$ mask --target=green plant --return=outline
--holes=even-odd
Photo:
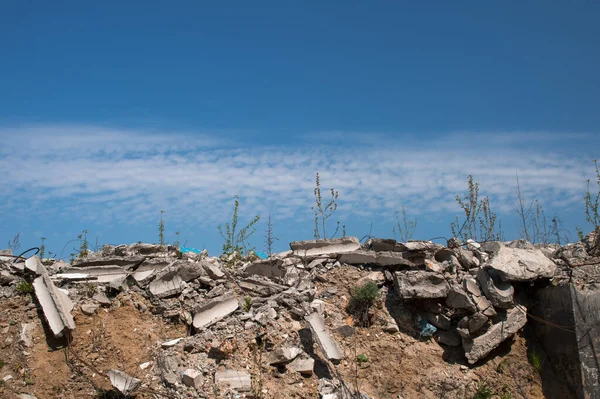
[[[20,246],[20,232],[19,232],[14,236],[12,241],[9,240],[8,243],[8,248],[14,253],[19,250]]]
[[[595,239],[592,245],[592,255],[600,255],[600,211],[599,207],[600,203],[600,171],[598,161],[594,160],[595,171],[596,175],[596,183],[598,187],[598,192],[594,194],[590,191],[590,179],[587,180],[587,190],[584,198],[585,202],[585,207],[586,221],[593,226],[595,233]]]
[[[279,240],[278,238],[274,236],[273,231],[273,227],[272,223],[271,214],[269,213],[267,221],[267,230],[265,238],[266,247],[268,256],[271,257],[272,255],[272,247],[274,243],[274,241]]]
[[[535,350],[531,350],[528,354],[529,361],[532,366],[536,371],[538,373],[540,373],[542,366],[542,361],[540,356]]]
[[[81,234],[77,236],[80,241],[80,246],[79,253],[76,258],[81,258],[86,257],[89,253],[89,248],[88,250],[89,245],[87,239],[88,230],[83,230]]]
[[[378,295],[379,289],[376,283],[369,281],[362,285],[354,287],[354,288],[351,294],[351,298],[347,308],[347,311],[352,314],[357,322],[357,325],[367,327],[370,325],[369,314],[369,310],[374,303]]]
[[[455,198],[465,215],[465,221],[461,224],[458,217],[450,225],[453,236],[459,238],[465,241],[470,238],[476,241],[480,241],[501,240],[503,235],[500,221],[497,225],[497,215],[492,211],[488,197],[484,197],[483,199],[479,200],[479,184],[474,182],[472,174],[467,177],[468,190],[468,194],[462,198],[458,194]]]
[[[490,386],[489,386],[485,380],[477,384],[476,391],[473,396],[472,399],[487,399],[491,398],[494,394],[494,392]]]
[[[2,360],[0,360],[0,369],[1,369],[5,366],[5,362]]]
[[[29,294],[34,292],[34,289],[32,284],[28,282],[23,280],[24,281],[20,281],[16,286],[16,292],[22,295]]]
[[[247,225],[238,231],[238,220],[239,198],[236,194],[234,198],[234,208],[231,223],[226,223],[224,227],[220,224],[218,227],[219,232],[225,240],[222,248],[225,255],[232,255],[234,252],[238,254],[246,254],[254,248],[247,248],[247,240],[254,234],[256,230],[253,226],[260,220],[260,215],[256,215]],[[237,264],[237,259],[233,259],[233,265]]]
[[[252,304],[252,299],[250,296],[246,296],[244,299],[244,304],[243,302],[242,306],[245,312],[249,312],[251,308]]]
[[[403,205],[400,212],[396,210],[396,222],[398,235],[401,242],[407,242],[412,239],[417,225],[417,219],[408,220],[406,213],[405,207]],[[396,226],[392,230],[396,237]]]
[[[45,248],[45,242],[46,238],[45,237],[41,237],[42,242],[40,248],[40,259],[43,260],[44,258],[46,246]]]
[[[357,356],[356,357],[356,361],[359,363],[367,363],[369,360],[366,354],[365,355],[364,353]]]
[[[160,218],[158,226],[159,236],[159,244],[161,249],[164,247],[165,243],[164,233],[165,229],[164,220],[163,216],[166,212],[162,209],[160,212]]]
[[[337,208],[337,201],[340,193],[332,188],[330,189],[331,199],[325,204],[324,204],[321,192],[321,187],[319,173],[316,173],[314,194],[316,205],[310,208],[314,212],[315,220],[314,238],[318,240],[321,236],[319,229],[320,223],[321,225],[324,241],[327,239],[326,226],[326,221],[330,218]],[[339,222],[338,220],[335,231],[330,238],[333,238],[337,233],[339,229]]]
[[[178,231],[175,232],[176,238],[176,239],[174,243],[174,245],[178,250],[180,246],[180,232]]]

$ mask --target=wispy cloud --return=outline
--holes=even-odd
[[[487,134],[467,133],[440,135],[429,141],[413,136],[326,133],[307,135],[307,140],[292,147],[283,145],[259,147],[223,139],[219,133],[159,132],[92,126],[49,126],[21,126],[0,128],[0,166],[6,200],[0,205],[0,213],[31,212],[59,217],[74,217],[101,222],[141,222],[155,219],[158,209],[168,209],[170,217],[204,225],[213,225],[224,220],[230,209],[232,196],[238,193],[243,199],[243,207],[249,211],[263,214],[276,209],[276,218],[305,218],[313,200],[314,174],[319,171],[324,188],[335,187],[340,193],[340,205],[346,217],[371,215],[390,216],[402,204],[415,214],[455,211],[454,195],[464,192],[466,176],[472,173],[481,186],[481,194],[490,195],[498,211],[510,211],[517,172],[526,195],[539,199],[548,206],[567,207],[579,202],[591,172],[591,152],[569,153],[561,150],[566,142],[592,140],[593,136],[532,133]]]

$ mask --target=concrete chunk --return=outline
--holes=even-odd
[[[53,284],[45,268],[40,262],[37,267],[40,276],[35,279],[33,283],[35,294],[42,308],[45,317],[51,329],[55,336],[60,337],[67,331],[75,329],[75,323],[70,312],[74,306],[71,300]]]
[[[475,305],[466,292],[461,286],[455,283],[451,286],[447,297],[446,298],[446,305],[451,308],[458,309],[465,309],[471,312],[475,312],[477,310]]]
[[[489,273],[484,269],[479,269],[477,273],[477,278],[486,297],[489,299],[493,306],[501,308],[510,308],[514,306],[514,287],[508,282],[501,281],[498,277],[494,278],[495,271],[493,269],[489,269]]]
[[[394,285],[398,296],[403,299],[420,299],[443,298],[447,296],[449,291],[449,285],[441,274],[434,273],[420,270],[415,270],[411,271],[399,272],[394,273]]]
[[[359,250],[361,245],[357,237],[345,237],[341,238],[325,240],[321,240],[299,241],[290,243],[290,247],[295,256],[316,256],[349,252]]]
[[[231,292],[220,297],[215,298],[207,302],[196,307],[196,308],[193,320],[193,325],[195,329],[200,329],[209,326],[222,319],[228,316],[237,310],[239,306],[238,300],[236,298]]]
[[[215,384],[227,383],[230,387],[239,391],[250,391],[252,388],[251,380],[251,376],[248,372],[244,371],[234,370],[226,370],[222,371],[217,371],[215,374]]]
[[[399,252],[378,252],[358,250],[352,252],[341,254],[339,258],[339,262],[354,265],[367,264],[371,264],[384,267],[393,266],[406,266],[411,267],[415,265],[406,257],[405,253]]]
[[[463,337],[463,346],[465,350],[465,355],[469,363],[473,364],[488,355],[494,349],[525,326],[527,319],[525,307],[516,307],[507,311],[505,319],[491,326],[486,333],[472,339]]]
[[[141,380],[135,378],[119,370],[111,369],[108,374],[112,385],[115,388],[125,395],[132,392],[138,387],[141,382]]]
[[[299,348],[291,346],[292,347],[287,347],[279,348],[269,354],[269,361],[268,359],[269,364],[274,365],[285,364],[290,362],[296,358],[301,352]]]
[[[288,365],[288,368],[293,371],[295,371],[303,375],[309,376],[313,374],[315,360],[311,358],[306,359],[298,357]]]
[[[496,270],[500,278],[505,281],[531,281],[540,278],[550,278],[554,276],[557,270],[556,264],[551,260],[547,258],[541,250],[537,249],[531,249],[509,248],[500,243],[486,243],[483,247],[484,250],[492,253],[492,257],[484,267]]]
[[[309,324],[315,340],[319,345],[326,358],[335,363],[339,362],[342,358],[342,355],[338,345],[329,334],[326,330],[323,317],[317,313],[313,313],[310,315],[305,317],[305,319]]]
[[[187,386],[192,387],[198,390],[202,388],[203,380],[203,376],[201,372],[197,370],[192,369],[188,369],[183,372],[182,379],[183,384]]]
[[[177,295],[182,291],[183,287],[183,280],[179,275],[175,274],[175,275],[164,276],[151,282],[148,288],[152,295],[158,298],[165,298]]]

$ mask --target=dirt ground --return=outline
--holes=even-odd
[[[498,398],[543,398],[540,377],[528,361],[526,340],[518,335],[497,348],[484,362],[469,367],[460,348],[444,347],[433,341],[419,339],[410,311],[388,294],[388,287],[383,287],[372,310],[372,325],[368,328],[352,327],[353,320],[345,311],[353,284],[369,272],[355,267],[340,267],[324,275],[316,285],[317,297],[325,302],[326,324],[346,356],[337,367],[324,360],[317,345],[312,341],[303,322],[288,316],[279,316],[265,333],[267,347],[294,340],[316,359],[314,375],[306,377],[281,367],[268,366],[266,349],[256,345],[257,330],[244,331],[228,341],[228,354],[221,359],[206,355],[211,349],[207,347],[196,348],[189,353],[179,350],[183,361],[200,367],[204,361],[215,369],[224,368],[246,369],[252,373],[256,392],[264,398],[318,398],[319,378],[331,378],[339,374],[347,384],[376,399],[449,398],[473,398],[477,389],[484,385],[489,387]],[[39,312],[30,294],[0,300],[0,361],[0,379],[10,375],[12,379],[0,384],[0,398],[16,398],[18,394],[29,393],[40,399],[51,398],[69,399],[104,398],[111,387],[106,375],[109,369],[118,369],[142,380],[142,387],[135,394],[138,399],[166,397],[160,379],[153,370],[161,342],[189,335],[185,325],[168,322],[146,310],[151,306],[141,295],[132,292],[119,295],[110,307],[101,308],[93,317],[82,314],[77,305],[73,312],[77,328],[73,333],[69,350],[64,349],[65,342],[48,342]],[[23,346],[20,336],[23,323],[32,323],[33,346]],[[200,394],[188,389],[180,397],[230,397],[213,390]],[[394,318],[400,330],[394,333],[386,332],[385,328]],[[142,371],[139,365],[151,361],[152,367]],[[358,355],[367,361],[355,362]],[[354,333],[341,335],[345,329]]]

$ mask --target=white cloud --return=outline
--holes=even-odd
[[[3,145],[0,160],[5,198],[13,198],[0,205],[0,213],[51,212],[61,209],[59,214],[101,221],[113,218],[125,222],[155,220],[158,210],[167,209],[170,217],[204,225],[214,225],[225,220],[230,211],[233,194],[241,195],[244,214],[273,212],[276,218],[309,218],[315,172],[320,171],[323,188],[335,187],[340,193],[340,207],[348,217],[378,215],[391,217],[402,204],[415,214],[457,211],[454,196],[465,191],[467,174],[473,174],[480,185],[481,195],[490,195],[496,210],[510,212],[517,170],[522,188],[530,198],[538,198],[544,205],[566,207],[581,201],[586,179],[590,177],[592,154],[579,153],[575,156],[559,151],[550,151],[535,140],[543,140],[559,150],[565,140],[589,140],[589,135],[543,135],[539,133],[499,134],[451,134],[429,141],[407,136],[391,139],[381,135],[335,133],[329,136],[338,144],[318,144],[320,135],[310,135],[311,139],[293,146],[255,146],[223,140],[219,134],[152,132],[104,127],[67,125],[63,126],[28,126],[0,128]]]

